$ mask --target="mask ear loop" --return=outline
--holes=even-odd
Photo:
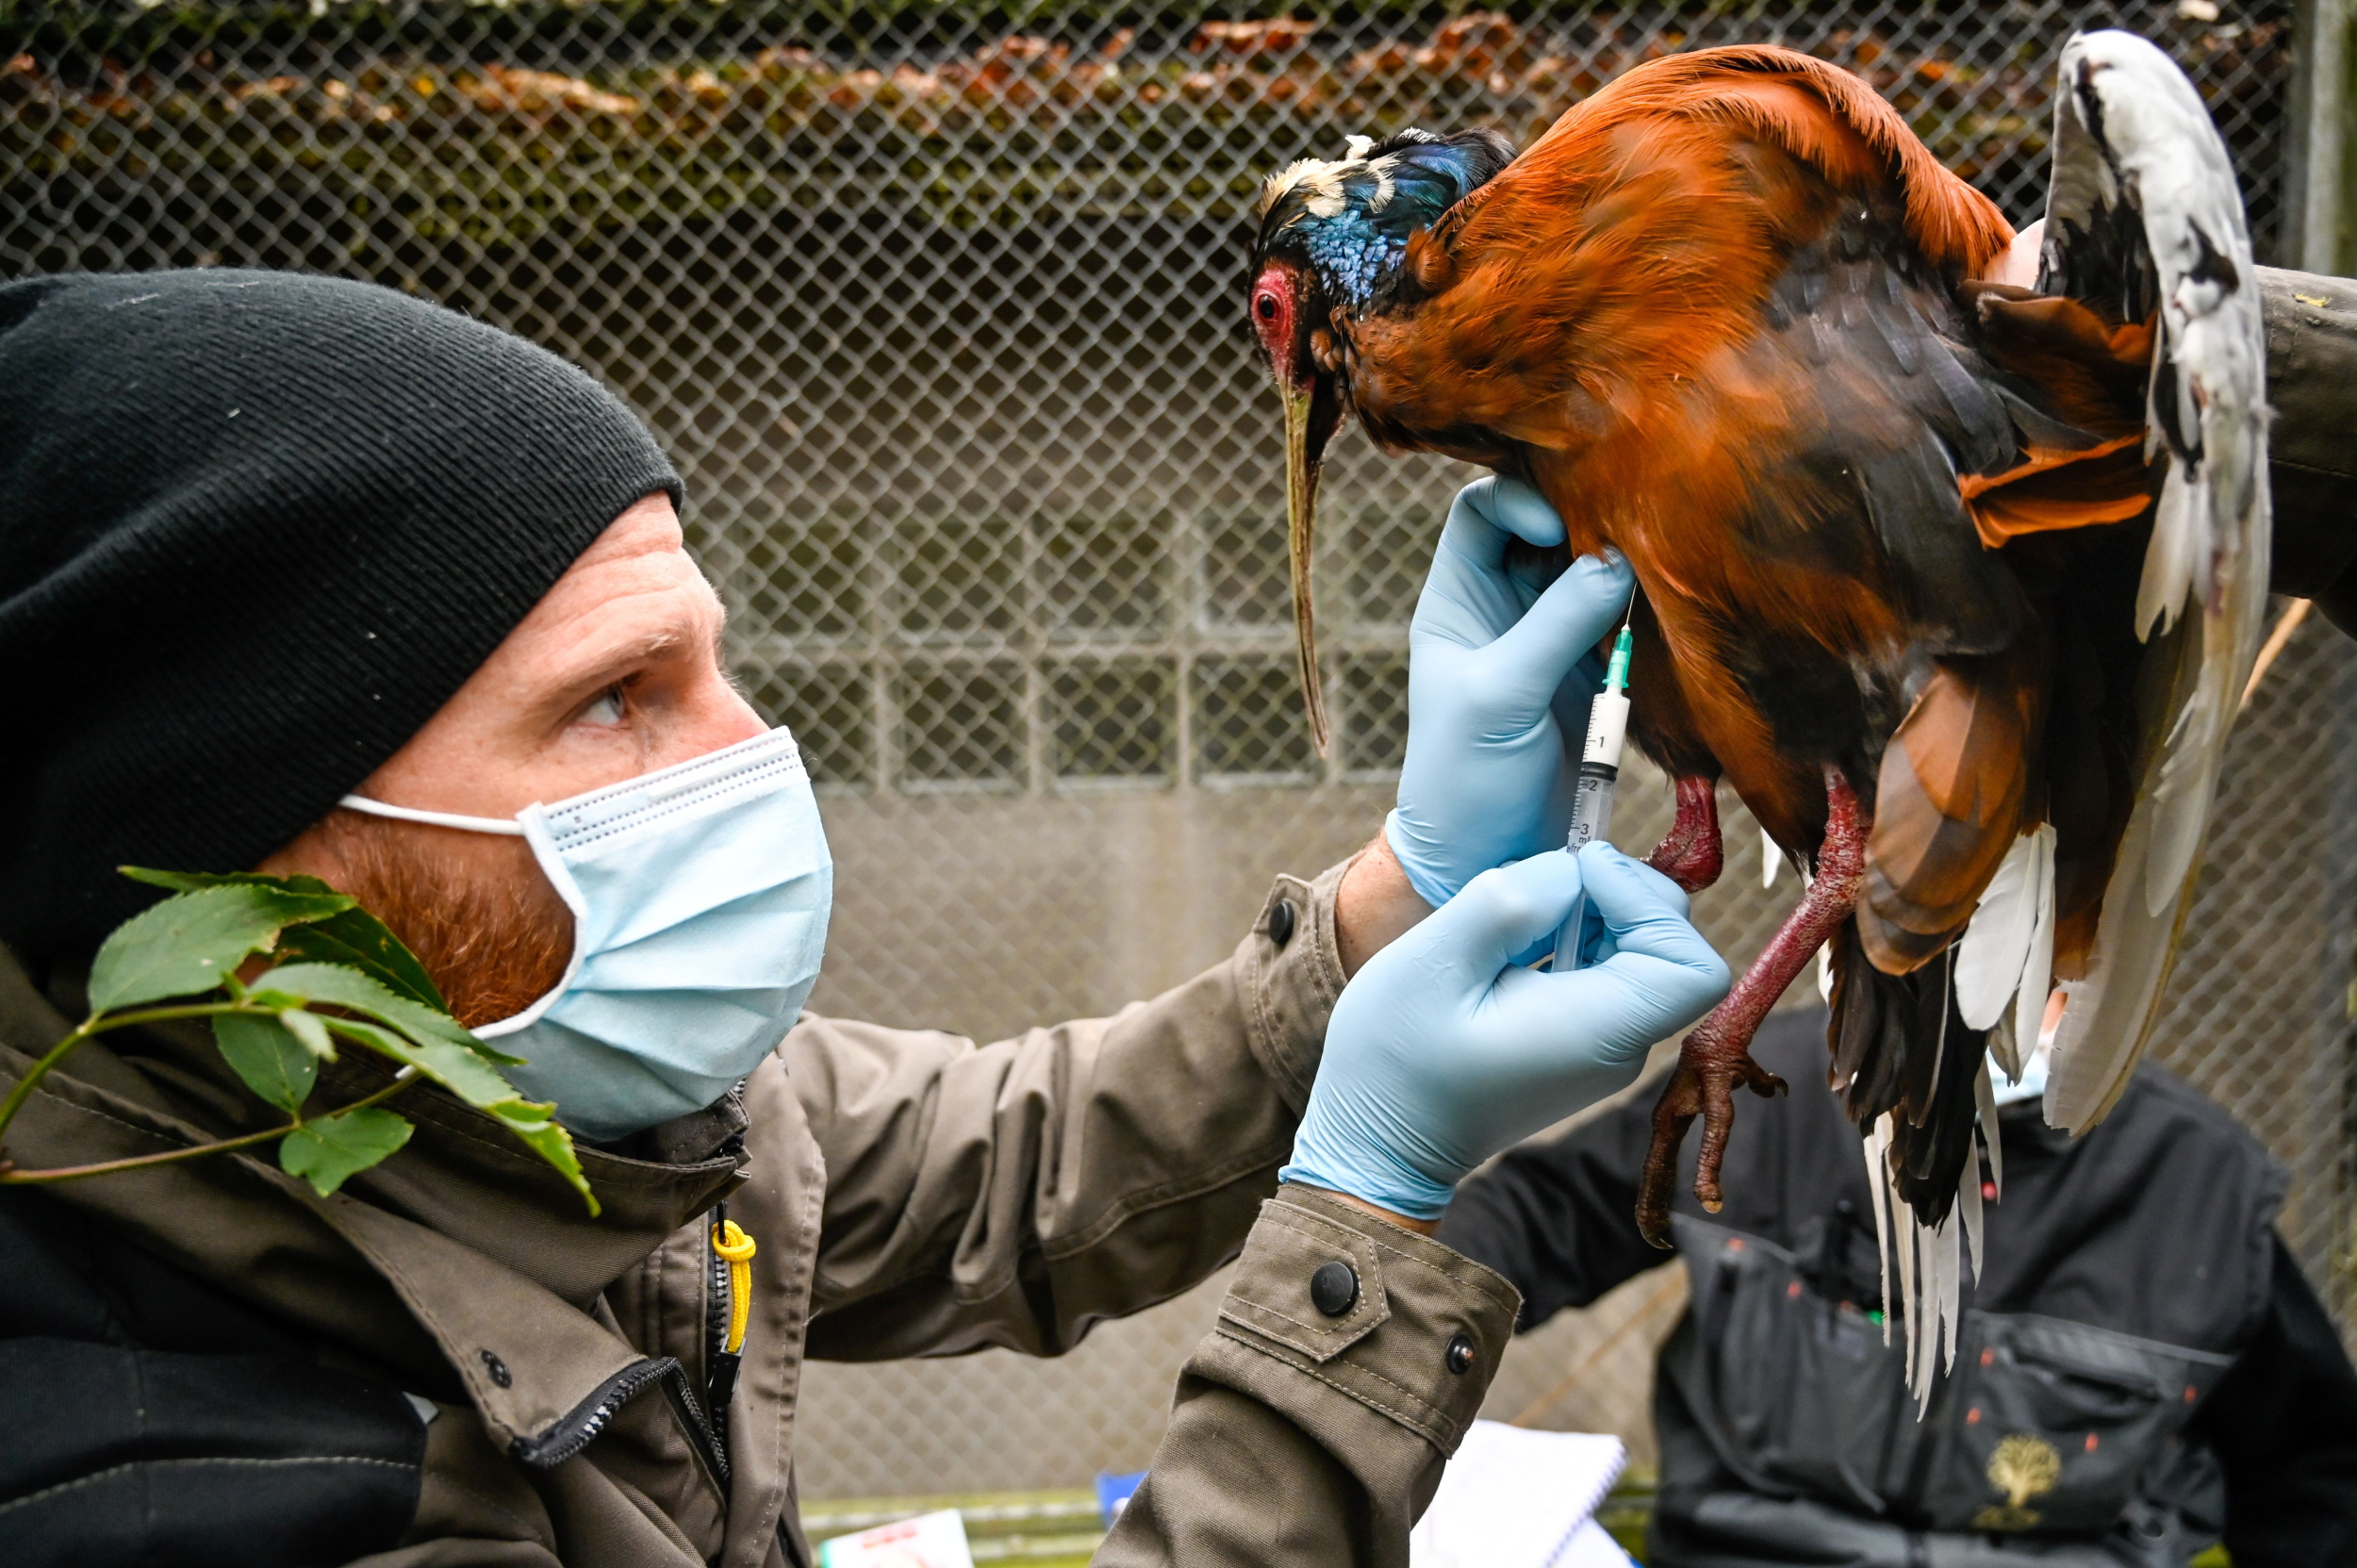
[[[588,916],[585,899],[549,830],[544,806],[536,802],[501,829],[526,839],[542,874],[573,916],[573,941],[565,970],[552,987],[518,1015],[476,1027],[474,1033],[487,1040],[508,1035],[538,1022],[542,1016],[575,983],[584,961],[583,928]],[[460,817],[461,822],[478,820]]]
[[[348,794],[339,799],[338,805],[361,813],[387,818],[471,832],[510,836],[526,836],[522,822],[510,818],[492,818],[411,808]]]

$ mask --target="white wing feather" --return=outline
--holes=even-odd
[[[1987,1053],[2012,1082],[2020,1082],[2023,1067],[2018,1044],[2015,1013],[2007,1012],[1986,1034]]]
[[[1989,1179],[2002,1200],[2003,1182],[2002,1144],[1997,1106],[1987,1065],[1984,1063],[1975,1083],[1976,1103],[1983,1151],[1989,1168]],[[1976,1260],[1975,1272],[1977,1279],[1979,1271]]]
[[[2139,792],[2104,899],[2087,977],[2070,985],[2045,1099],[2049,1121],[2079,1133],[2102,1119],[2123,1088],[2154,1022],[2193,886],[2229,729],[2263,629],[2269,540],[2266,460],[2264,342],[2255,271],[2230,156],[2188,81],[2158,48],[2128,33],[2106,31],[2076,36],[2064,50],[2044,259],[2049,277],[2071,272],[2071,253],[2123,206],[2138,214],[2152,267],[2160,320],[2148,412],[2151,448],[2170,456],[2138,593],[2137,630],[2151,642],[2137,693],[2145,734],[2158,738],[2138,760]]]
[[[2009,1080],[2020,1081],[2021,1050],[2034,1047],[2043,1027],[2045,1010],[2052,988],[2056,911],[2055,889],[2055,835],[2051,824],[2044,827],[2036,925],[2016,999],[2010,1036],[2012,1044],[2010,1060],[2004,1063]],[[1987,1123],[1993,1133],[1995,1123],[1992,1112]]]
[[[1981,1176],[1978,1157],[1969,1158],[1959,1175],[1956,1213],[1961,1218],[1973,1277],[1977,1279],[1982,1276],[1984,1256],[1984,1218]],[[1985,1081],[1988,1066],[1985,1060],[1980,1065],[1980,1075]]]
[[[2023,979],[2036,928],[2040,889],[2040,850],[2053,830],[2042,825],[2016,839],[1977,902],[1966,931],[1957,943],[1953,982],[1958,1012],[1969,1028],[1985,1031],[1992,1028],[2013,1000]]]

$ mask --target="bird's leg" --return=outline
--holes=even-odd
[[[1684,776],[1674,779],[1676,815],[1673,824],[1644,863],[1664,874],[1689,895],[1713,884],[1721,873],[1723,862],[1722,840],[1716,806],[1716,780],[1708,777]]]
[[[1717,1213],[1722,1204],[1718,1174],[1734,1114],[1733,1090],[1740,1081],[1764,1098],[1785,1090],[1785,1082],[1755,1063],[1747,1049],[1756,1028],[1781,995],[1853,910],[1862,884],[1868,824],[1853,790],[1837,767],[1826,768],[1828,820],[1813,877],[1802,900],[1726,998],[1682,1041],[1679,1064],[1657,1102],[1637,1213],[1640,1230],[1655,1246],[1667,1247],[1670,1195],[1683,1138],[1694,1118],[1703,1117],[1705,1130],[1694,1190],[1705,1210]]]

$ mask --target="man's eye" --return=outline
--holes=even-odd
[[[576,721],[600,726],[617,726],[623,719],[623,699],[621,689],[618,686],[606,690],[585,706],[579,715]]]

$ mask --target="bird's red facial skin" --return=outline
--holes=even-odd
[[[1248,306],[1252,325],[1263,352],[1281,384],[1297,389],[1307,378],[1305,368],[1298,363],[1298,343],[1295,331],[1299,290],[1294,271],[1282,263],[1271,263],[1254,283]]]

